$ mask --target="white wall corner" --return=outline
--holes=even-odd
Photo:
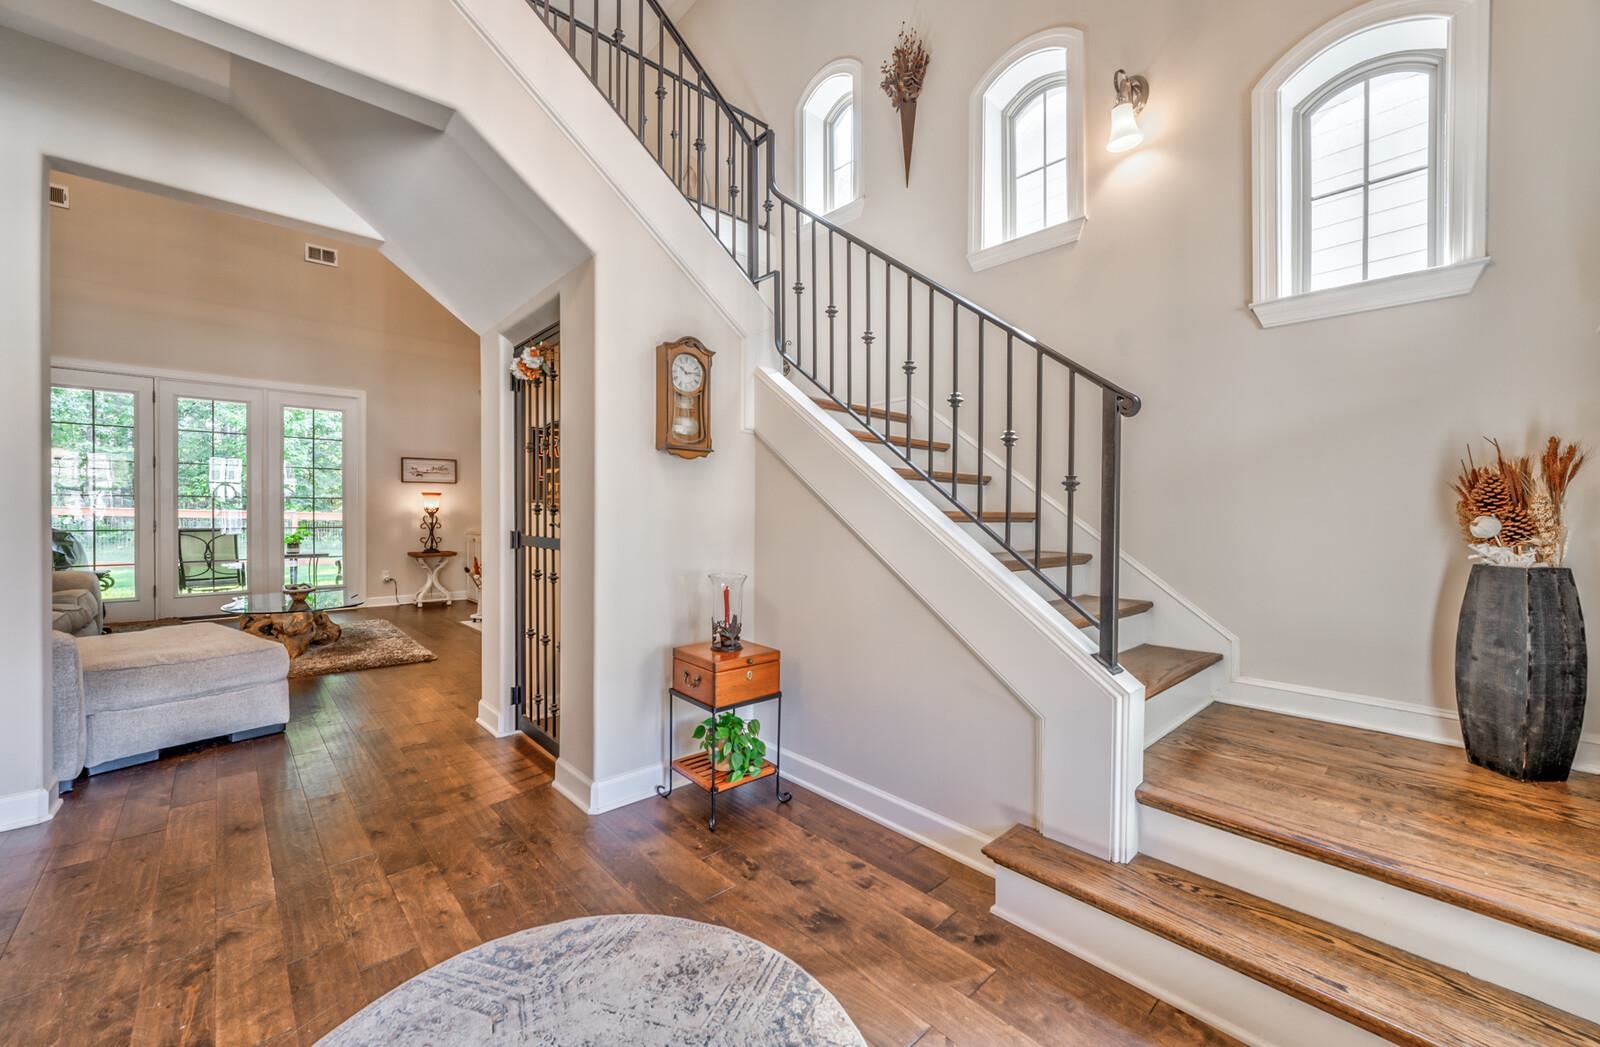
[[[42,788],[29,790],[0,797],[0,832],[37,824],[50,820],[62,803],[53,784],[49,789]]]
[[[556,762],[552,787],[556,792],[586,814],[598,813],[592,808],[593,780],[572,766],[571,761],[559,759]]]

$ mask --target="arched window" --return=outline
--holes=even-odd
[[[1081,34],[1074,30],[1053,30],[1027,39],[1007,53],[989,72],[973,95],[972,186],[969,261],[974,269],[982,269],[1078,239],[1084,222],[1083,71]]]
[[[854,94],[846,94],[831,108],[824,121],[824,146],[825,208],[830,212],[855,200],[855,171],[856,165],[854,127]]]
[[[1375,0],[1315,32],[1280,60],[1255,91],[1255,299],[1251,305],[1264,327],[1467,293],[1485,266],[1487,5],[1480,0]]]
[[[797,113],[798,175],[802,201],[811,210],[838,218],[850,216],[839,213],[861,199],[860,141],[857,102],[860,78],[860,63],[844,58],[828,65],[815,77],[805,93]]]

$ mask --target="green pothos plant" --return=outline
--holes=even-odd
[[[694,738],[701,742],[701,748],[710,753],[714,768],[726,763],[726,782],[730,785],[760,773],[766,753],[766,743],[759,738],[760,722],[754,719],[746,721],[732,711],[709,717],[694,730]]]

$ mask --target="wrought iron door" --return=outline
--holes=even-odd
[[[560,439],[559,344],[556,332],[548,332],[518,348],[522,376],[512,378],[515,429],[519,445],[514,456],[517,528],[511,535],[516,580],[515,679],[512,697],[519,727],[555,755],[559,753],[560,679]]]

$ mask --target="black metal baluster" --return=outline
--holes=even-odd
[[[1005,470],[1004,541],[1006,548],[1014,553],[1012,536],[1013,494],[1013,448],[1017,439],[1013,424],[1014,390],[1013,362],[1014,352],[1014,335],[1007,331],[1006,350],[1006,373],[1005,429],[1002,435],[1002,442],[1005,447]]]
[[[803,306],[803,297],[805,286],[803,281],[802,262],[801,222],[803,217],[797,209],[796,216],[796,227],[793,292],[795,297],[795,307],[794,326],[795,332],[794,355],[795,363],[803,368],[804,347]]]
[[[1043,410],[1044,353],[1036,346],[1036,369],[1035,426],[1033,432],[1033,440],[1035,444],[1035,468],[1033,476],[1033,485],[1035,494],[1034,517],[1034,563],[1037,568],[1042,558],[1042,489],[1043,485],[1042,468],[1042,449],[1044,441]]]
[[[951,378],[952,390],[948,400],[951,411],[950,430],[952,434],[950,495],[951,499],[960,505],[958,489],[960,444],[959,411],[962,401],[962,395],[959,390],[962,379],[959,367],[960,356],[959,345],[960,303],[952,297],[952,357]],[[981,484],[981,462],[978,470]]]
[[[862,339],[864,347],[865,396],[863,406],[866,410],[867,417],[866,421],[868,429],[871,430],[872,379],[872,364],[871,349],[874,337],[871,327],[872,317],[872,296],[871,292],[872,276],[871,255],[863,248],[864,264],[864,282],[863,305],[865,313]]]
[[[645,140],[646,126],[646,102],[645,98],[646,78],[645,56],[643,50],[645,46],[644,23],[644,0],[638,0],[637,18],[639,59],[639,67],[637,77],[637,115],[638,125],[637,132],[639,141],[643,144]]]
[[[784,359],[788,359],[787,318],[783,316],[784,278],[783,271],[787,265],[786,206],[779,206],[779,227],[780,249],[776,270],[778,275],[774,283],[774,302],[780,318],[781,336],[779,342],[779,350]]]
[[[836,355],[837,334],[836,329],[836,322],[839,311],[836,304],[835,273],[835,260],[836,250],[834,230],[830,227],[828,233],[827,249],[828,253],[828,291],[829,303],[825,312],[829,322],[829,359],[830,363],[827,382],[824,387],[831,394],[836,394],[836,376],[837,372]]]
[[[1073,586],[1075,527],[1075,497],[1079,482],[1076,472],[1076,370],[1069,370],[1068,374],[1067,461],[1067,471],[1062,483],[1066,493],[1067,527],[1065,554],[1067,561],[1067,587],[1069,591]]]
[[[696,138],[693,145],[696,186],[696,206],[697,216],[703,220],[704,196],[704,112],[705,102],[704,83],[702,79],[697,81],[694,89],[697,108]]]
[[[935,315],[934,288],[931,284],[927,286],[927,380],[926,411],[928,420],[927,429],[930,445],[928,451],[928,476],[932,476],[934,472],[934,453],[931,445],[934,432],[934,380],[935,368],[934,335]],[[955,441],[953,437],[951,443],[953,449]]]
[[[884,291],[885,298],[884,319],[884,385],[883,425],[885,438],[893,447],[892,416],[892,401],[893,311],[892,295],[893,287],[891,264],[885,258]],[[907,437],[907,446],[901,456],[909,459],[909,431]],[[870,419],[873,404],[869,401],[867,405]]]
[[[655,95],[657,101],[656,156],[657,162],[665,171],[666,163],[664,148],[664,103],[667,92],[665,86],[666,71],[665,37],[665,23],[658,18],[658,39],[656,73],[657,84]]]
[[[854,405],[853,391],[854,370],[853,365],[853,304],[854,298],[853,275],[853,244],[847,239],[846,244],[846,329],[845,334],[846,356],[846,405]]]
[[[812,376],[814,380],[818,372],[819,327],[818,322],[818,296],[816,289],[818,285],[817,270],[817,222],[812,220],[810,232],[810,259],[812,295],[811,301],[812,321]]]
[[[720,110],[713,108],[713,146],[712,155],[715,160],[713,179],[714,229],[718,243],[722,244],[721,233],[721,219],[724,206],[722,198],[721,141],[721,130],[722,116]]]
[[[986,406],[985,383],[986,377],[985,354],[985,331],[986,319],[980,315],[978,321],[977,395],[978,399],[977,446],[976,459],[978,472],[981,476],[986,466],[984,454],[984,437]],[[981,483],[977,486],[976,506],[977,518],[982,519],[985,488]]]
[[[1120,424],[1123,406],[1123,398],[1110,388],[1102,388],[1101,549],[1099,637],[1099,660],[1114,672],[1122,671],[1117,662],[1118,588],[1120,509],[1119,485],[1120,467]]]

